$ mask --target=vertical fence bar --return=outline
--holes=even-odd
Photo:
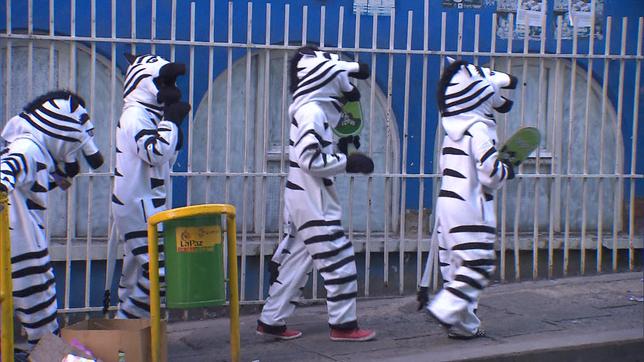
[[[349,202],[348,218],[349,228],[349,238],[354,244],[354,232],[353,209],[354,207],[353,198],[355,178],[353,174],[348,174],[349,178],[349,196],[348,194]],[[354,48],[359,50],[360,46],[360,40],[361,18],[362,13],[360,8],[357,8],[355,15],[356,19],[354,33]],[[353,61],[359,61],[360,54],[357,50],[353,55]]]
[[[32,100],[33,96],[33,58],[34,50],[33,41],[29,41],[27,45],[28,52],[27,67],[27,91],[28,99]],[[27,34],[31,36],[33,33],[33,0],[28,0],[27,3],[27,25]]]
[[[622,20],[620,57],[617,107],[617,119],[615,131],[615,151],[616,159],[614,173],[615,179],[613,221],[613,271],[617,271],[618,263],[618,232],[621,231],[620,219],[623,193],[623,181],[624,169],[623,161],[620,157],[620,150],[621,132],[623,117],[624,84],[625,68],[626,45],[628,25],[628,18],[623,16]]]
[[[371,249],[371,228],[372,222],[371,218],[373,197],[373,175],[367,176],[367,213],[366,217],[365,254],[365,285],[364,290],[365,296],[369,296],[370,285]],[[369,114],[372,123],[369,126],[368,141],[369,139],[368,155],[373,158],[373,131],[375,124],[373,121],[375,119],[374,110],[377,83],[376,82],[376,76],[370,76],[370,91]],[[371,47],[372,51],[371,56],[371,74],[377,74],[377,59],[376,55],[378,32],[378,28],[379,18],[376,12],[373,17]]]
[[[529,28],[527,18],[524,19],[525,27],[523,42],[523,52],[524,56],[522,59],[522,76],[520,102],[520,124],[522,128],[525,123],[525,104],[527,79],[527,59],[525,56],[529,50]],[[520,222],[521,210],[520,203],[524,180],[523,177],[517,177],[515,181],[517,185],[517,191],[515,201],[513,233],[514,240],[515,256],[518,260],[520,267],[520,251],[521,247],[519,238],[520,236]],[[525,170],[522,163],[518,168],[517,174],[523,175]],[[504,125],[504,129],[507,131],[508,127],[507,116]],[[533,273],[534,275],[536,266],[538,265],[532,264]],[[506,132],[506,137],[509,137],[509,133]],[[533,245],[536,244],[536,240],[533,240]],[[508,67],[508,71],[510,71],[511,67]]]
[[[566,193],[564,242],[564,277],[568,274],[569,265],[570,229],[570,195],[572,191],[572,176],[573,172],[572,167],[572,156],[571,158],[573,139],[573,135],[574,113],[575,109],[574,104],[575,94],[576,70],[577,62],[575,56],[577,53],[577,45],[578,39],[577,26],[575,22],[573,25],[573,44],[571,56],[571,74],[570,72],[571,86],[569,96],[568,132],[567,157]]]
[[[48,72],[48,89],[55,89],[54,80],[54,76],[55,68],[54,70],[55,46],[55,42],[50,40],[49,45]],[[54,30],[54,0],[49,0],[49,36],[53,37],[55,33]],[[51,240],[51,234],[50,221],[51,213],[48,208],[45,212],[45,230],[46,240]]]
[[[605,146],[605,133],[608,97],[608,82],[610,57],[610,49],[612,22],[612,17],[607,17],[606,22],[605,47],[604,52],[602,84],[601,105],[600,145],[599,149],[603,151]],[[599,157],[599,174],[602,175],[598,180],[598,216],[597,221],[598,225],[597,234],[597,245],[598,249],[597,260],[597,265],[601,268],[597,271],[602,272],[603,254],[603,241],[604,237],[603,232],[603,186],[605,177],[604,164],[604,152],[600,152]]]
[[[385,118],[386,120],[386,132],[385,155],[387,155],[385,163],[385,204],[383,254],[383,282],[386,287],[389,283],[389,239],[390,219],[389,212],[393,213],[392,201],[393,184],[392,179],[389,175],[393,166],[389,156],[391,148],[392,120],[393,115],[392,102],[393,76],[393,65],[394,59],[393,55],[395,34],[395,7],[392,11],[390,19],[389,40],[388,70],[387,73],[387,105]]]
[[[554,236],[555,228],[559,231],[560,218],[558,218],[560,205],[559,203],[560,197],[561,181],[561,177],[562,162],[560,162],[561,157],[559,149],[559,136],[561,133],[558,129],[560,123],[559,110],[559,103],[560,99],[559,94],[559,82],[554,81],[553,113],[552,117],[553,123],[551,136],[553,144],[552,156],[552,161],[550,173],[552,178],[551,185],[551,190],[549,198],[550,207],[549,212],[548,263],[548,277],[552,278],[554,274]],[[562,17],[558,16],[556,21],[557,25],[556,40],[556,49],[555,53],[557,57],[555,61],[555,71],[554,80],[559,79],[561,62],[558,56],[561,52],[562,36]]]
[[[195,2],[190,2],[190,35],[189,58],[189,68],[188,99],[188,103],[192,105],[194,104],[194,61],[195,49],[194,45],[195,37],[195,25],[196,21],[195,12]],[[187,124],[188,130],[188,143],[189,147],[187,147],[188,154],[187,167],[187,172],[192,174],[193,168],[193,127],[193,116],[194,112],[190,111],[188,114],[188,120]],[[193,177],[189,176],[187,179],[187,186],[186,195],[187,205],[192,205],[192,195]]]
[[[209,7],[209,29],[208,62],[207,94],[206,131],[206,164],[205,171],[207,171],[205,197],[207,203],[211,202],[210,192],[212,184],[212,178],[210,174],[212,171],[211,167],[212,129],[212,125],[213,121],[212,114],[213,89],[214,85],[214,46],[211,44],[214,43],[215,21],[215,9],[214,0],[210,0]]]
[[[477,65],[479,64],[479,55],[478,57],[479,49],[479,42],[480,20],[480,14],[476,14],[475,16],[474,31],[474,35],[473,54],[474,52],[473,59],[473,63]]]
[[[110,195],[113,195],[113,184],[115,164],[115,131],[116,115],[114,110],[116,101],[116,72],[117,68],[116,57],[116,0],[110,2],[111,12],[111,31],[110,54],[110,99],[109,106],[110,128],[109,144],[110,150],[109,154],[110,186]],[[109,255],[111,233],[116,233],[111,217],[112,213],[112,202],[108,202],[108,212],[107,216],[108,232],[106,246],[106,255]],[[106,273],[110,272],[107,264],[106,266],[105,285],[105,289],[111,289],[111,285],[106,285],[110,276]],[[114,269],[110,271],[114,274]],[[113,258],[117,258],[116,254]],[[107,263],[111,263],[108,259]]]
[[[405,241],[406,188],[407,176],[407,162],[409,138],[408,132],[409,118],[409,106],[410,78],[411,56],[409,52],[411,51],[413,13],[413,12],[410,10],[407,14],[407,34],[405,64],[404,108],[403,113],[403,137],[401,181],[400,216],[399,266],[399,293],[403,295],[404,287],[404,263]]]
[[[644,17],[639,18],[637,45],[637,59],[635,63],[634,99],[633,110],[632,142],[631,149],[631,167],[629,211],[629,270],[632,271],[635,269],[635,251],[634,247],[635,227],[635,203],[636,163],[638,132],[639,110],[639,104],[641,71],[642,41],[644,34]]]
[[[231,137],[232,133],[231,129],[232,107],[232,56],[233,34],[233,3],[231,0],[228,4],[228,17],[227,22],[228,26],[227,33],[227,57],[226,80],[226,123],[225,148],[225,166],[224,170],[226,175],[224,189],[224,197],[225,203],[229,203],[230,197],[230,185],[231,177],[229,176],[230,172],[230,156]],[[241,284],[240,299],[244,301],[244,294],[245,288],[243,284]],[[241,267],[243,275],[243,266],[242,269]]]
[[[175,61],[175,51],[176,31],[176,27],[177,23],[176,19],[177,13],[176,14],[177,6],[176,0],[172,0],[171,3],[171,17],[170,40],[170,61],[173,62]]]
[[[324,49],[325,43],[325,27],[326,9],[325,5],[321,5],[320,10],[320,35],[319,39],[320,47]]]
[[[595,24],[595,18],[594,14],[595,8],[595,2],[591,3],[591,23],[588,44],[588,66],[587,68],[584,121],[584,135],[583,154],[584,152],[583,165],[582,192],[581,217],[582,219],[580,245],[580,270],[582,275],[585,274],[586,266],[586,252],[585,243],[587,223],[587,196],[589,169],[588,162],[588,138],[590,137],[589,122],[590,113],[589,109],[590,105],[591,90],[593,66],[593,61],[592,57],[594,52]],[[597,265],[595,270],[599,271],[599,265]],[[598,248],[597,253],[601,252]]]
[[[130,4],[131,16],[130,23],[131,29],[130,33],[131,43],[131,52],[132,54],[136,54],[136,41],[137,37],[136,30],[136,10],[137,0],[131,0]],[[175,25],[176,24],[172,24],[172,29],[174,29]]]
[[[157,10],[157,0],[152,0],[151,5],[151,27],[150,29],[151,33],[150,37],[151,43],[151,54],[156,54],[156,43],[155,45],[156,37],[156,22],[157,18],[156,14]]]
[[[286,178],[285,173],[289,172],[285,167],[285,155],[288,155],[288,150],[286,147],[286,132],[290,124],[287,107],[288,95],[287,87],[288,61],[288,50],[283,50],[282,75],[282,84],[280,116],[280,167],[279,190],[280,200],[284,200]],[[278,230],[278,244],[281,240],[290,230],[285,230],[284,225],[290,221],[284,218],[284,203],[279,201]],[[288,46],[289,42],[289,23],[290,9],[289,4],[285,4],[284,9],[284,47]]]
[[[94,180],[93,171],[90,167],[88,173],[87,211],[86,251],[84,305],[85,309],[90,307],[90,301],[91,283],[90,283],[92,268],[91,256],[92,246],[92,231],[93,209],[93,184]],[[95,89],[96,87],[96,42],[92,41],[90,45],[90,88],[89,111],[90,119],[95,119],[96,95]],[[96,0],[91,0],[90,5],[90,32],[92,40],[96,38]],[[90,315],[86,313],[86,318]]]
[[[420,176],[419,181],[419,194],[418,207],[417,230],[416,285],[419,285],[422,277],[423,265],[422,251],[421,244],[423,236],[424,204],[424,197],[426,177],[425,170],[425,154],[427,123],[427,103],[428,57],[427,53],[429,44],[429,0],[425,0],[423,10],[423,44],[421,92],[421,119],[419,172]],[[476,28],[477,35],[475,41],[478,42],[478,22]],[[476,50],[478,50],[478,46],[475,46]]]
[[[241,223],[242,225],[242,235],[241,258],[242,265],[241,278],[242,289],[241,292],[241,300],[245,300],[245,285],[247,269],[247,252],[246,248],[248,243],[248,227],[247,223],[249,170],[248,167],[249,144],[248,140],[249,134],[250,118],[249,114],[250,104],[251,65],[252,59],[251,49],[252,41],[252,2],[247,2],[246,54],[245,69],[244,108],[243,135],[244,133],[243,162],[242,213]]]
[[[5,121],[10,119],[11,98],[12,80],[11,82],[12,66],[12,42],[11,37],[12,31],[11,12],[11,1],[6,1],[6,33],[7,41],[5,50],[6,78],[6,86],[4,94],[4,99],[5,103],[4,112],[5,110],[3,125]]]
[[[267,167],[266,157],[268,153],[269,121],[270,85],[270,49],[269,49],[271,34],[270,35],[271,25],[271,4],[267,2],[265,14],[265,44],[267,48],[264,53],[265,57],[264,66],[264,96],[262,100],[263,104],[263,139],[260,158],[262,167],[261,186],[261,196],[262,206],[255,209],[261,209],[260,249],[259,252],[260,256],[259,263],[259,267],[260,273],[258,299],[263,300],[264,280],[264,252],[266,220],[266,215],[267,201],[266,203],[267,187],[266,183]]]

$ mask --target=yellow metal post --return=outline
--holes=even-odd
[[[0,297],[2,325],[1,338],[1,361],[14,362],[13,345],[13,331],[14,327],[13,320],[13,308],[12,289],[10,245],[8,195],[4,192],[0,192],[0,287]]]
[[[239,328],[239,305],[237,279],[238,279],[236,245],[235,207],[227,204],[205,204],[172,209],[157,213],[148,219],[148,243],[150,283],[150,307],[151,329],[151,352],[152,362],[158,362],[160,358],[160,296],[158,261],[158,238],[157,225],[166,221],[189,217],[216,214],[225,214],[227,218],[227,238],[229,267],[230,317],[231,349],[231,357],[233,362],[239,362],[240,339]]]

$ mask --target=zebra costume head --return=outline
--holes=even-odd
[[[45,147],[47,151],[57,163],[63,163],[66,176],[73,177],[79,172],[78,151],[81,151],[89,165],[94,169],[99,168],[103,163],[103,157],[94,141],[94,126],[85,108],[85,101],[78,95],[66,90],[56,90],[40,96],[24,107],[24,111],[9,120],[2,133],[1,137],[11,144],[15,139],[23,137],[35,139],[40,145]]]
[[[515,76],[472,64],[462,60],[454,61],[454,59],[448,58],[449,65],[445,68],[439,82],[437,92],[437,103],[442,116],[442,124],[448,134],[452,139],[459,139],[472,123],[481,121],[495,125],[493,111],[504,113],[509,112],[513,104],[511,100],[501,95],[501,89],[515,89],[518,81]]]
[[[327,114],[334,128],[340,118],[343,105],[349,101],[357,101],[361,98],[358,89],[350,82],[349,77],[365,79],[370,75],[369,68],[366,64],[340,60],[340,55],[323,51],[313,46],[307,46],[299,49],[290,61],[290,89],[293,95],[293,102],[290,108],[291,118],[299,107],[309,102],[318,102],[322,105],[327,107]]]
[[[178,76],[185,74],[186,68],[184,64],[168,62],[166,59],[156,55],[140,55],[124,54],[130,65],[127,67],[123,97],[125,104],[137,102],[154,109],[161,111],[164,104],[174,103],[180,100],[181,96],[180,90],[176,86],[176,80]]]

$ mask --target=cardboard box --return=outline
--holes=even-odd
[[[81,351],[73,347],[60,338],[50,333],[43,336],[29,355],[28,360],[30,362],[41,362],[62,361],[69,353],[80,357],[91,358]]]
[[[118,362],[119,351],[125,352],[125,361],[151,361],[151,334],[150,320],[142,319],[123,320],[119,319],[89,319],[64,328],[61,332],[63,339],[69,342],[74,338],[89,349],[98,358],[105,362]],[[167,361],[167,353],[166,330],[165,322],[161,321],[160,357],[162,362]]]

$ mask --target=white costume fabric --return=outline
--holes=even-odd
[[[293,94],[293,102],[289,109],[290,125],[289,156],[290,165],[285,192],[285,214],[290,225],[272,260],[279,265],[279,273],[270,286],[269,296],[257,322],[269,331],[278,332],[286,328],[286,320],[295,310],[295,303],[299,298],[314,264],[324,280],[330,327],[338,329],[357,329],[356,309],[357,285],[357,273],[352,243],[345,236],[341,223],[342,212],[335,189],[333,177],[344,172],[347,165],[347,156],[333,151],[333,129],[340,118],[344,99],[351,96],[359,97],[357,90],[349,81],[349,76],[357,76],[364,66],[359,63],[340,61],[338,55],[303,47],[291,62],[291,90]]]
[[[167,198],[171,170],[177,154],[180,131],[177,124],[163,118],[163,103],[158,100],[159,91],[158,80],[164,66],[175,64],[155,55],[135,56],[128,57],[131,64],[127,69],[124,90],[124,106],[116,132],[116,162],[112,208],[115,226],[118,231],[118,239],[125,242],[125,253],[119,288],[119,306],[117,318],[142,318],[149,317],[149,281],[147,235],[147,219],[157,212],[165,210],[170,202]],[[160,243],[160,279],[162,283],[164,275],[162,245]],[[170,81],[174,87],[174,78]]]
[[[9,194],[11,254],[14,307],[18,319],[27,333],[29,343],[33,345],[46,333],[58,333],[56,290],[53,268],[50,261],[44,223],[44,214],[47,207],[47,192],[56,186],[52,178],[53,173],[61,178],[72,177],[78,172],[77,151],[82,150],[85,155],[91,155],[96,162],[91,162],[95,169],[102,163],[102,157],[93,141],[93,127],[81,98],[66,91],[55,91],[40,97],[25,107],[24,112],[10,119],[1,135],[7,144],[0,154],[0,184]],[[66,175],[57,167],[57,163],[65,163]]]
[[[496,218],[493,201],[493,192],[503,186],[508,177],[513,177],[513,171],[511,166],[497,159],[497,134],[493,111],[508,112],[513,102],[500,95],[500,88],[512,88],[516,82],[516,77],[459,61],[448,66],[440,80],[438,100],[442,115],[442,125],[446,133],[444,138],[439,162],[442,175],[441,187],[436,205],[437,231],[441,271],[444,281],[443,288],[427,307],[431,314],[444,324],[453,327],[452,332],[467,336],[476,334],[481,322],[475,314],[480,293],[487,285],[495,266],[494,244],[496,232]]]

